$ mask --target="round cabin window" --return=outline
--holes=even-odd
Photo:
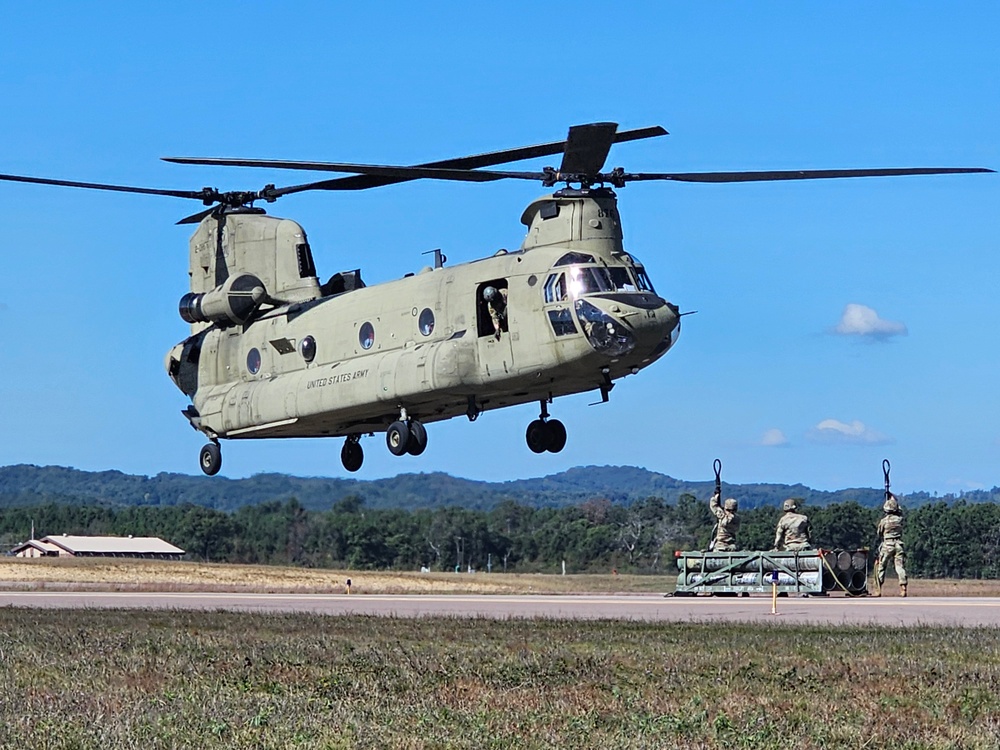
[[[261,354],[257,348],[253,348],[248,352],[247,359],[247,369],[250,373],[255,375],[259,372],[261,365]]]
[[[313,361],[316,355],[316,344],[315,339],[311,336],[307,336],[300,342],[300,352],[305,362],[309,363]]]
[[[429,308],[424,308],[420,314],[419,319],[419,329],[422,335],[427,336],[433,333],[435,321],[433,311]]]
[[[369,322],[365,322],[361,327],[359,333],[359,342],[362,348],[366,350],[371,348],[373,346],[375,339],[375,333],[373,325]]]

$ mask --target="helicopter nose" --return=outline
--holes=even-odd
[[[679,326],[678,308],[670,303],[658,297],[649,296],[634,304],[628,304],[620,300],[581,299],[576,302],[576,311],[588,341],[597,352],[613,358],[639,354],[645,362],[662,355],[675,342]]]
[[[649,353],[642,361],[644,365],[652,362],[662,356],[673,347],[679,337],[681,329],[681,315],[678,307],[665,301],[665,312],[660,318],[662,325],[659,329],[661,334]]]
[[[636,354],[647,353],[644,362],[650,362],[666,353],[676,342],[680,333],[680,319],[679,308],[667,301],[661,299],[662,305],[652,310],[647,311],[646,318],[636,323],[638,343],[636,349]]]

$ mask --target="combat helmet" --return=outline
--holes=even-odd
[[[890,493],[885,501],[883,505],[883,511],[888,514],[895,514],[900,512],[900,507],[895,496]]]
[[[738,503],[736,499],[732,498],[727,498],[723,504],[723,508],[727,511],[733,512],[735,513],[738,509]]]
[[[793,498],[787,498],[783,503],[782,507],[783,511],[788,512],[796,511],[798,509],[798,505],[797,501]]]

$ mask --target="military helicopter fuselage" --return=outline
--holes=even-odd
[[[535,450],[560,450],[566,438],[561,424],[549,419],[544,405],[558,396],[596,390],[606,398],[615,380],[645,368],[669,350],[680,332],[679,309],[656,294],[643,266],[624,248],[615,192],[607,188],[562,190],[533,202],[521,217],[528,231],[520,249],[449,267],[441,262],[400,279],[366,288],[357,272],[336,275],[324,285],[319,282],[306,234],[298,223],[248,210],[203,219],[191,240],[191,293],[182,300],[182,314],[192,325],[192,335],[172,349],[165,364],[173,381],[193,402],[186,414],[194,427],[211,438],[347,437],[346,454],[363,434],[385,431],[392,452],[421,452],[427,440],[420,425],[462,415],[475,419],[482,410],[530,402],[542,403],[541,416],[529,428],[528,443]],[[493,315],[483,292],[490,287],[504,300],[502,314]],[[401,437],[388,430],[395,424],[405,425],[409,434]],[[348,468],[358,461],[344,456]]]
[[[549,418],[548,406],[555,397],[596,390],[606,402],[615,381],[652,364],[674,345],[680,332],[680,309],[656,294],[645,269],[624,246],[615,188],[642,181],[721,183],[992,172],[986,168],[934,167],[666,173],[602,171],[613,144],[668,135],[661,126],[619,131],[616,122],[572,126],[565,140],[405,166],[237,158],[168,157],[174,163],[347,173],[351,176],[251,191],[177,190],[0,174],[0,180],[197,200],[209,208],[180,221],[199,224],[190,241],[190,292],[180,300],[179,311],[192,333],[166,355],[167,374],[192,403],[183,413],[209,440],[200,453],[201,469],[210,476],[221,470],[220,438],[346,437],[340,456],[346,470],[357,471],[363,463],[362,435],[384,431],[390,453],[420,455],[428,445],[425,424],[462,415],[474,420],[485,410],[538,401],[541,413],[526,429],[527,446],[536,453],[562,451],[568,435],[561,421]],[[521,217],[528,232],[517,251],[502,250],[479,260],[447,267],[438,249],[433,267],[367,288],[358,271],[340,272],[321,284],[304,229],[294,221],[269,216],[253,204],[305,191],[361,190],[421,179],[484,182],[509,179],[540,181],[545,187],[566,186],[531,203]],[[561,166],[534,171],[499,171],[483,168],[562,153]]]

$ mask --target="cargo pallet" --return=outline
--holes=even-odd
[[[776,583],[778,593],[824,595],[830,591],[842,591],[850,595],[867,595],[868,563],[868,550],[832,550],[811,549],[791,552],[766,551],[704,552],[692,551],[675,553],[679,571],[674,596],[703,594],[730,595],[772,592],[772,586]]]

